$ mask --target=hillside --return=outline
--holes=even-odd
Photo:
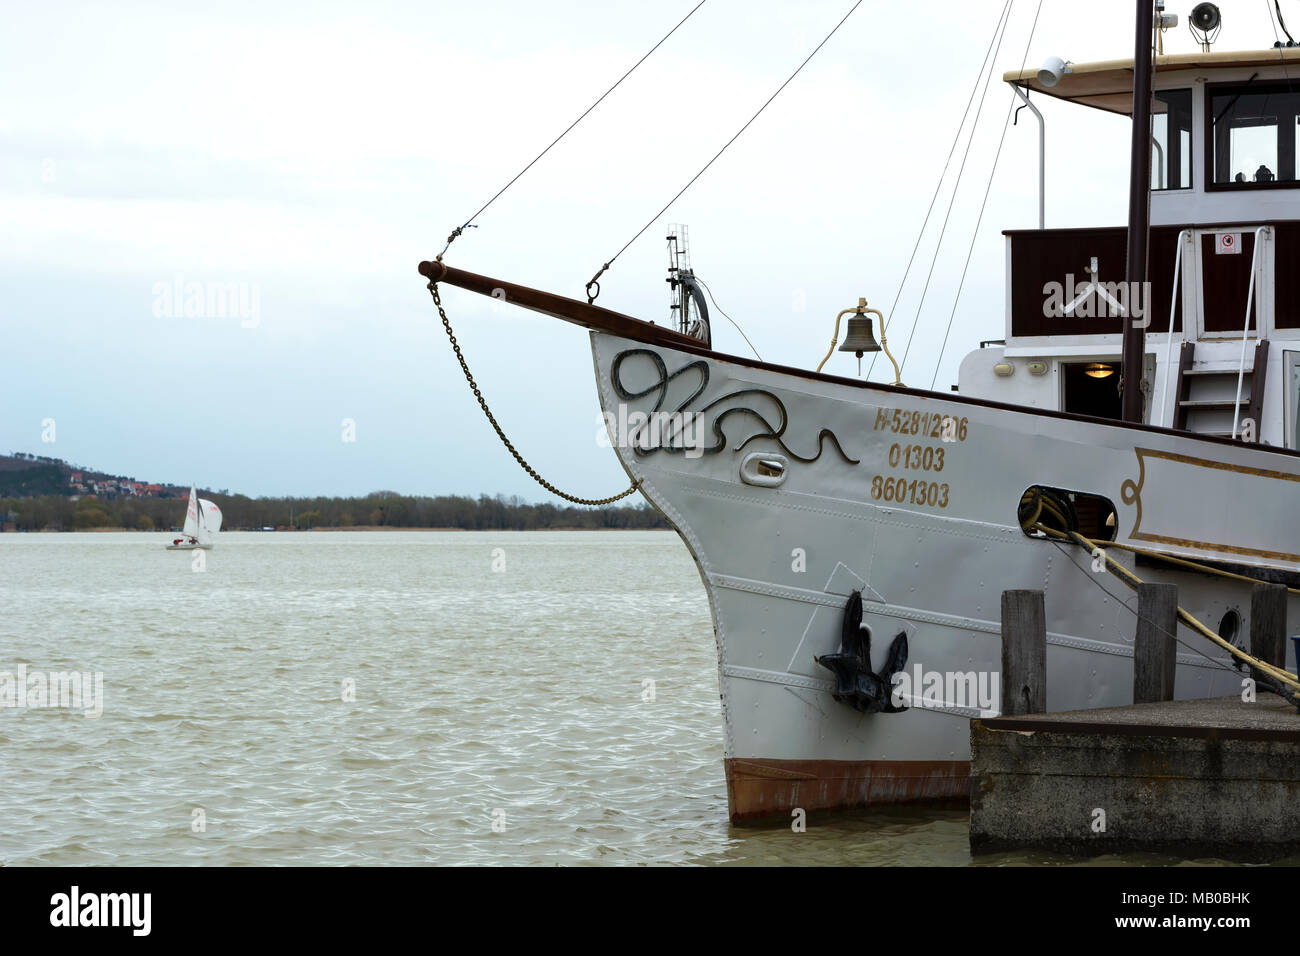
[[[51,495],[74,497],[91,493],[102,499],[110,499],[125,495],[164,498],[185,497],[188,493],[187,487],[137,481],[133,476],[115,475],[71,464],[61,459],[18,452],[0,456],[0,497],[29,497]]]

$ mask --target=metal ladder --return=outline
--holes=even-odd
[[[1239,420],[1253,419],[1258,437],[1262,411],[1269,342],[1264,338],[1257,343],[1251,367],[1245,369],[1244,374],[1249,380],[1249,390],[1238,401],[1237,394],[1238,367],[1198,368],[1194,366],[1195,342],[1184,342],[1181,346],[1173,423],[1175,429],[1220,437],[1231,437],[1235,411]]]

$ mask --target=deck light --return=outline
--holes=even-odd
[[[1204,2],[1196,5],[1191,14],[1191,24],[1197,29],[1207,32],[1219,26],[1221,22],[1221,14],[1215,3]]]
[[[1070,65],[1059,57],[1052,56],[1047,59],[1037,73],[1038,82],[1045,87],[1054,87],[1061,79],[1064,74],[1072,72]]]
[[[1188,23],[1189,29],[1193,36],[1200,44],[1203,52],[1209,52],[1221,28],[1221,15],[1219,9],[1214,3],[1204,2],[1196,5],[1191,12]]]

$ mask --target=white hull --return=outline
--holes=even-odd
[[[212,550],[213,544],[171,544],[166,546],[166,550],[176,550],[180,551],[195,550]]]
[[[896,633],[908,634],[909,670],[995,674],[1000,671],[1000,594],[1015,587],[1045,590],[1048,628],[1047,707],[1055,711],[1131,703],[1136,596],[1111,574],[1097,573],[1083,550],[1027,537],[1018,526],[1017,506],[1025,489],[1038,485],[1104,496],[1115,505],[1118,541],[1194,558],[1300,571],[1299,457],[1169,433],[802,375],[591,333],[601,404],[612,420],[633,411],[703,410],[705,445],[725,434],[725,446],[698,456],[660,450],[640,455],[612,436],[621,461],[649,501],[670,520],[694,556],[709,597],[718,652],[731,816],[737,820],[813,808],[966,796],[969,751],[969,702],[912,700],[903,714],[863,714],[832,698],[830,674],[813,659],[838,650],[844,605],[852,590],[861,589],[877,668]],[[1239,644],[1249,632],[1250,584],[1145,563],[1135,569],[1144,580],[1178,583],[1180,604],[1213,628],[1232,610],[1240,617]],[[1181,628],[1175,694],[1182,698],[1239,693],[1243,680],[1220,648]],[[962,423],[960,440],[941,441],[940,419]],[[756,451],[783,471],[778,478],[752,460]],[[919,446],[912,469],[903,462],[909,446]],[[651,353],[661,358],[669,380],[657,369]]]

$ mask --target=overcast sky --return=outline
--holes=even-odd
[[[270,494],[499,493],[547,499],[500,446],[461,377],[416,266],[687,12],[694,1],[410,3],[35,4],[8,7],[0,45],[0,306],[3,310],[0,451],[27,451],[144,479]],[[813,368],[824,354],[836,312],[863,297],[888,311],[1003,4],[1001,0],[901,4],[868,0],[739,141],[604,276],[600,304],[646,319],[667,319],[665,226],[689,224],[695,269],[767,360]],[[850,1],[712,0],[454,244],[451,265],[571,296],[745,121],[852,5]],[[626,483],[612,452],[596,444],[598,406],[585,331],[448,288],[443,297],[467,357],[497,416],[522,452],[554,483],[583,496],[611,495]],[[936,385],[947,390],[966,351],[1003,334],[1003,229],[1036,226],[1036,127],[1027,111],[1008,134],[978,234],[973,231],[1012,93],[998,79],[1024,59],[1036,0],[1016,0],[904,373],[906,383],[928,388],[973,233],[974,253]],[[1128,120],[1048,100],[1048,226],[1123,225],[1126,211]],[[1133,3],[1045,0],[1027,57],[1030,66],[1053,54],[1078,62],[1131,56]],[[1262,48],[1274,42],[1267,1],[1225,4],[1219,49]],[[934,222],[890,326],[890,344],[901,356],[937,235]],[[237,289],[236,314],[189,316],[170,289]],[[1169,5],[1184,23],[1168,36],[1170,53],[1195,49],[1184,25],[1191,3]],[[715,315],[714,347],[745,355],[744,341]],[[852,356],[837,356],[827,370],[852,374]],[[1300,25],[1300,2],[1286,0],[1282,12]]]

